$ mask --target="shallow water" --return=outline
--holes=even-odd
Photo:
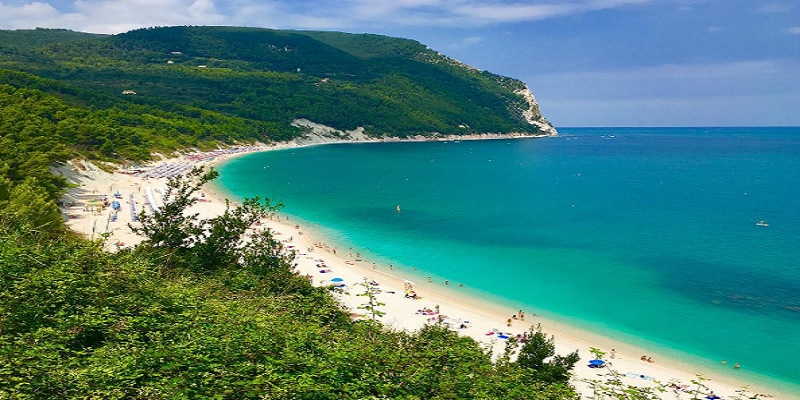
[[[800,382],[800,128],[563,128],[561,137],[543,139],[414,143],[342,144],[254,154],[230,161],[221,167],[221,186],[238,197],[264,195],[285,204],[284,212],[317,224],[341,246],[354,246],[377,258],[498,296],[504,300],[597,332],[625,338],[734,375],[756,373],[786,384]],[[723,366],[719,360],[742,363],[742,371]],[[754,222],[764,219],[770,227],[757,227]]]

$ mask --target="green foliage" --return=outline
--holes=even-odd
[[[462,134],[480,132],[536,131],[534,127],[524,122],[519,110],[528,106],[514,91],[524,87],[520,81],[470,69],[411,40],[372,35],[224,27],[169,27],[137,30],[114,36],[88,34],[56,29],[0,31],[0,175],[14,186],[32,178],[53,202],[61,196],[67,182],[50,169],[74,157],[112,161],[149,159],[154,152],[167,153],[188,147],[211,148],[222,143],[289,140],[302,132],[289,124],[296,118],[306,118],[343,129],[364,126],[369,134],[402,136],[429,133]],[[122,95],[123,90],[135,90],[136,95]]]
[[[364,309],[369,315],[371,320],[374,321],[379,317],[385,315],[385,313],[379,309],[386,304],[381,302],[377,298],[377,290],[365,277],[363,281],[358,284],[365,290],[361,293],[357,294],[357,296],[366,297],[366,302],[358,307],[360,309]]]
[[[163,206],[151,213],[140,212],[138,225],[129,225],[132,231],[146,238],[139,247],[140,251],[156,252],[171,264],[200,272],[209,272],[234,265],[243,260],[249,268],[262,274],[275,272],[283,269],[290,270],[295,254],[286,252],[269,230],[253,230],[255,224],[277,210],[279,206],[271,204],[268,200],[263,202],[259,198],[247,199],[234,207],[227,203],[225,211],[219,216],[208,219],[200,219],[197,213],[189,212],[199,199],[196,195],[204,185],[218,176],[216,170],[197,167],[183,177],[169,178],[163,201]],[[251,237],[244,243],[242,239],[246,233]]]
[[[612,362],[607,362],[603,368],[606,369],[604,374],[597,374],[603,379],[585,379],[584,381],[593,390],[593,394],[592,398],[596,400],[657,400],[662,398],[661,395],[667,391],[668,386],[659,381],[653,381],[653,386],[638,386],[625,384],[623,381],[623,375],[616,370]],[[600,349],[592,347],[589,351],[594,354],[600,360],[605,353]],[[676,394],[676,398],[681,398],[675,388],[671,388]],[[680,382],[674,382],[676,386]]]
[[[598,348],[592,347],[588,351],[594,356],[594,360],[595,359],[603,360],[606,354],[607,353]]]
[[[710,379],[701,374],[696,374],[695,379],[693,379],[689,382],[692,384],[692,390],[691,392],[693,400],[699,400],[704,394],[711,389],[705,383],[711,380]]]
[[[746,385],[736,390],[736,394],[731,398],[734,400],[745,400],[749,399],[753,400],[773,398],[773,396],[769,394],[754,392],[750,386]]]
[[[0,399],[102,398],[329,399],[577,399],[563,378],[571,366],[568,358],[553,361],[497,362],[475,342],[441,326],[429,326],[415,333],[392,332],[371,321],[354,322],[325,288],[316,288],[294,270],[294,257],[269,230],[255,229],[254,223],[278,208],[256,198],[231,206],[218,218],[202,219],[190,212],[200,186],[217,176],[213,170],[194,170],[186,180],[170,180],[165,204],[157,213],[141,215],[142,224],[133,228],[147,239],[134,249],[112,254],[103,251],[100,242],[86,241],[66,232],[56,205],[68,183],[51,169],[76,156],[102,160],[147,160],[153,152],[169,152],[190,146],[208,148],[223,143],[290,139],[300,132],[288,123],[302,117],[342,128],[366,127],[371,134],[461,133],[532,130],[519,118],[520,97],[512,93],[522,83],[468,69],[412,41],[379,36],[219,27],[178,27],[140,30],[110,37],[58,30],[0,31]],[[367,286],[368,310],[373,318],[380,316],[379,302]],[[136,95],[122,96],[125,89],[136,90]]]
[[[188,214],[197,185],[214,177],[213,171],[196,170],[188,181],[172,181],[163,214],[146,223],[146,244],[114,254],[104,252],[99,244],[66,235],[52,237],[0,223],[0,398],[20,399],[83,398],[347,399],[578,399],[573,390],[564,384],[541,381],[529,368],[510,362],[493,363],[491,355],[472,340],[440,326],[428,326],[415,333],[393,332],[370,321],[354,322],[325,288],[316,288],[294,271],[293,256],[266,229],[248,241],[240,233],[271,207],[252,203],[229,209],[224,218],[178,220],[174,213]],[[216,264],[195,269],[187,264],[217,253]]]
[[[25,31],[0,31],[0,37],[17,44],[0,53],[0,69],[27,72],[45,80],[0,78],[11,85],[39,89],[69,99],[71,104],[87,106],[95,111],[113,110],[131,114],[160,110],[166,120],[188,118],[195,124],[204,122],[206,114],[237,127],[217,126],[216,132],[197,132],[192,124],[184,123],[176,132],[198,138],[268,140],[288,139],[299,133],[288,125],[293,119],[306,118],[342,129],[364,126],[370,134],[404,136],[437,132],[448,134],[483,132],[536,132],[536,128],[523,121],[520,110],[528,106],[514,91],[525,86],[519,81],[468,68],[411,40],[375,35],[228,27],[163,27],[137,30],[113,36],[91,35],[59,30]],[[122,90],[135,90],[136,95],[122,96]],[[104,154],[119,146],[111,141]],[[171,133],[163,131],[157,136],[172,137]]]
[[[23,49],[48,45],[57,42],[61,43],[82,40],[98,36],[94,34],[72,31],[64,29],[55,29],[38,28],[30,30],[26,30],[6,31],[0,30],[0,45],[4,47],[13,48],[23,48]]]
[[[0,223],[15,226],[26,229],[52,233],[61,231],[63,225],[60,211],[47,192],[38,184],[36,178],[29,178],[21,184],[13,186],[9,180],[0,176]]]
[[[523,343],[519,351],[516,363],[522,367],[527,368],[533,371],[538,380],[546,382],[559,382],[566,383],[570,377],[570,373],[579,359],[577,350],[565,356],[560,355],[556,355],[555,350],[554,337],[548,337],[541,331],[541,325],[534,328],[532,327],[528,333],[528,340]]]

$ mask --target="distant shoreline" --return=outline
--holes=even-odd
[[[584,361],[589,359],[586,350],[590,347],[598,347],[607,351],[612,348],[616,349],[618,354],[647,354],[656,358],[658,364],[642,364],[636,358],[631,365],[625,364],[619,368],[646,370],[651,369],[658,371],[647,374],[666,381],[677,377],[686,382],[695,378],[694,374],[686,371],[697,371],[698,363],[671,355],[663,354],[661,349],[645,348],[625,340],[613,339],[604,335],[592,333],[581,327],[549,317],[536,316],[535,321],[542,324],[546,333],[555,335],[557,350],[562,354],[576,349],[570,345],[579,344],[582,360],[576,367],[576,371],[585,368]],[[480,297],[472,289],[460,290],[452,286],[446,287],[440,284],[428,284],[425,280],[425,273],[398,268],[389,271],[389,266],[374,262],[366,257],[363,263],[353,266],[360,275],[383,282],[381,279],[391,282],[397,287],[401,287],[403,280],[411,280],[420,285],[425,293],[424,299],[439,304],[448,304],[451,308],[457,305],[471,313],[480,315],[488,320],[494,320],[497,328],[505,329],[502,321],[517,310],[508,302],[504,302],[500,299]],[[741,378],[719,370],[704,367],[703,375],[713,379],[710,385],[717,394],[727,394],[726,398],[735,394],[735,390],[745,385]],[[296,216],[281,215],[285,218],[290,218],[290,225],[299,225],[302,232],[314,241],[323,242],[330,247],[332,240],[315,228],[313,222],[300,220]],[[402,140],[389,140],[387,141],[343,141],[279,146],[264,151],[287,150],[325,144],[359,143],[409,142]],[[776,399],[793,397],[767,383],[748,383],[750,387],[764,393],[771,393]],[[213,197],[219,202],[233,195],[215,181],[209,187]],[[213,161],[211,165],[218,167],[232,160],[253,153],[244,153]],[[583,387],[578,383],[574,383],[581,393],[586,394],[590,393],[588,387]],[[707,360],[701,357],[677,351],[697,360]],[[324,258],[342,258],[329,252]],[[470,335],[480,343],[485,343],[480,336]],[[587,374],[576,374],[579,379],[589,379]],[[450,140],[416,140],[416,142],[433,141],[451,141]],[[379,266],[374,271],[369,265],[374,263]],[[515,137],[516,138],[540,138],[543,136]],[[674,398],[674,394],[665,394],[664,398]],[[506,137],[493,137],[489,139],[513,139]],[[485,140],[482,138],[468,138],[467,140]],[[313,268],[302,272],[314,273]],[[495,346],[495,353],[502,350]],[[749,371],[745,374],[759,375]]]
[[[388,315],[382,319],[387,326],[397,329],[419,329],[427,320],[415,313],[418,308],[438,304],[444,313],[471,320],[471,328],[457,331],[493,348],[501,352],[504,342],[485,334],[490,328],[515,334],[524,331],[532,323],[542,323],[547,333],[555,335],[558,353],[565,353],[579,348],[582,358],[575,369],[576,381],[572,383],[584,394],[591,393],[587,385],[576,380],[596,378],[595,371],[586,367],[585,361],[589,359],[588,347],[598,347],[605,350],[616,349],[617,357],[613,361],[619,370],[633,370],[666,381],[675,377],[686,383],[693,378],[697,365],[625,342],[589,332],[585,329],[539,316],[533,317],[528,309],[526,322],[516,321],[510,329],[505,326],[505,319],[516,310],[501,302],[476,296],[468,290],[460,290],[434,283],[429,284],[420,276],[401,270],[391,270],[366,258],[356,262],[341,249],[334,255],[334,245],[310,223],[293,218],[289,221],[269,220],[264,223],[279,234],[279,238],[300,251],[309,254],[298,259],[298,271],[311,275],[315,285],[324,284],[332,275],[319,274],[315,260],[321,260],[349,283],[365,278],[379,282],[384,290],[392,289],[397,293],[402,293],[403,280],[412,279],[423,300],[411,301],[399,295],[382,298]],[[432,140],[334,140],[302,143],[290,142],[261,147],[253,151],[221,156],[200,164],[220,166],[236,158],[256,152],[294,149],[324,144],[404,142],[538,138],[544,136],[482,136],[442,138]],[[147,180],[124,174],[107,174],[100,171],[94,171],[83,176],[84,189],[91,193],[109,193],[113,190],[121,190],[126,199],[129,192],[134,195],[144,187],[163,185],[164,179]],[[197,207],[201,217],[211,217],[223,212],[226,199],[232,197],[220,184],[214,183],[205,188],[207,202],[200,203]],[[710,385],[716,393],[728,397],[744,383],[739,379],[712,371],[706,371],[713,380]],[[89,218],[69,221],[74,230],[89,235],[100,218],[96,218],[94,223]],[[126,226],[117,226],[113,231],[115,241],[124,238],[127,247],[141,240],[127,232]],[[792,398],[793,396],[778,391],[770,385],[754,384],[753,387],[772,394],[777,398]],[[362,298],[353,296],[340,296],[339,300],[356,312]],[[643,363],[637,358],[642,354],[649,354],[657,360],[654,364]],[[667,392],[663,398],[675,398],[673,394]],[[184,157],[177,157],[166,161],[179,161]],[[630,383],[643,383],[637,379]]]

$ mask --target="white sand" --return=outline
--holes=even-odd
[[[381,291],[377,298],[385,305],[379,308],[386,314],[379,320],[393,329],[416,330],[428,323],[430,317],[417,314],[418,309],[437,308],[452,321],[464,320],[471,321],[467,329],[453,328],[500,353],[506,341],[485,334],[493,329],[514,334],[525,332],[532,324],[541,323],[546,333],[555,335],[557,351],[563,354],[579,349],[581,360],[575,368],[573,383],[584,396],[590,398],[591,391],[583,379],[603,379],[607,369],[592,369],[587,367],[587,361],[593,357],[587,350],[592,346],[608,351],[616,349],[615,358],[609,360],[618,372],[634,376],[624,378],[625,383],[638,386],[652,385],[652,380],[637,377],[641,375],[666,383],[675,380],[688,384],[698,371],[696,367],[635,346],[526,313],[524,321],[514,320],[511,327],[506,327],[506,321],[515,311],[463,294],[455,287],[445,287],[442,282],[427,283],[412,277],[420,300],[404,298],[404,279],[386,265],[379,265],[366,260],[359,261],[345,249],[335,249],[327,244],[324,237],[280,215],[262,224],[274,231],[276,236],[298,252],[297,269],[301,274],[309,275],[315,285],[329,285],[332,277],[342,277],[347,285],[344,293],[336,295],[354,314],[365,314],[357,307],[365,302],[365,298],[356,295],[364,290],[356,284],[365,279],[378,282]],[[74,168],[60,170],[79,185],[64,200],[77,202],[74,206],[65,208],[65,214],[75,216],[66,222],[75,231],[95,237],[104,232],[108,232],[107,248],[114,250],[118,241],[129,247],[141,241],[127,226],[131,221],[129,197],[132,193],[139,210],[149,209],[144,200],[147,188],[160,189],[165,185],[166,179],[144,179],[119,173],[106,173],[83,163],[72,163],[73,167],[83,167],[85,171],[78,171]],[[84,210],[85,200],[94,195],[112,195],[116,190],[122,194],[122,208],[116,222],[107,222],[110,210],[106,209],[96,215]],[[194,210],[204,217],[219,215],[224,209],[224,197],[215,187],[209,186],[205,192],[205,200],[196,205]],[[716,394],[724,399],[736,394],[735,390],[747,383],[734,378],[713,373],[703,373],[712,380],[708,384]],[[665,399],[689,399],[691,395],[669,391],[661,395]],[[318,140],[304,143],[288,143],[270,147],[275,149],[317,144]],[[791,395],[779,394],[776,390],[759,388],[759,392],[772,393],[776,398],[789,399]],[[238,155],[216,158],[208,164],[217,164]],[[332,273],[319,273],[319,259]],[[646,353],[656,362],[650,363],[638,359]],[[166,161],[178,162],[182,159],[178,158]]]

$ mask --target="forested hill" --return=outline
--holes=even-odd
[[[415,41],[376,35],[229,27],[168,27],[141,29],[117,35],[99,35],[52,29],[0,31],[0,85],[9,85],[2,90],[34,89],[78,113],[92,113],[88,126],[98,126],[98,130],[84,133],[83,143],[71,143],[91,149],[107,143],[105,152],[131,158],[144,157],[137,150],[162,150],[212,141],[228,141],[240,139],[285,140],[300,133],[290,125],[293,120],[303,118],[344,130],[363,126],[369,135],[405,136],[432,133],[453,134],[522,132],[537,133],[550,128],[521,81],[474,69],[440,54]]]
[[[372,315],[354,320],[325,287],[315,287],[295,270],[295,255],[269,229],[249,234],[254,224],[276,210],[258,199],[247,199],[214,219],[202,219],[189,211],[204,183],[216,176],[214,171],[192,171],[187,179],[170,181],[163,208],[140,214],[136,230],[146,241],[113,254],[103,251],[103,239],[88,241],[68,232],[56,203],[69,183],[51,168],[76,156],[109,161],[147,159],[155,151],[169,151],[185,146],[209,146],[237,140],[282,140],[302,133],[290,123],[302,117],[339,128],[363,127],[372,135],[409,135],[419,133],[536,132],[538,109],[527,104],[521,82],[469,69],[414,42],[380,36],[235,28],[182,27],[140,30],[113,36],[84,34],[62,30],[0,31],[0,399],[498,399],[575,400],[579,397],[569,382],[578,354],[556,355],[553,339],[533,328],[526,343],[510,338],[503,353],[495,354],[439,323],[414,332],[388,330],[373,319],[381,304],[371,303]],[[366,282],[351,286],[369,296],[375,289]]]

